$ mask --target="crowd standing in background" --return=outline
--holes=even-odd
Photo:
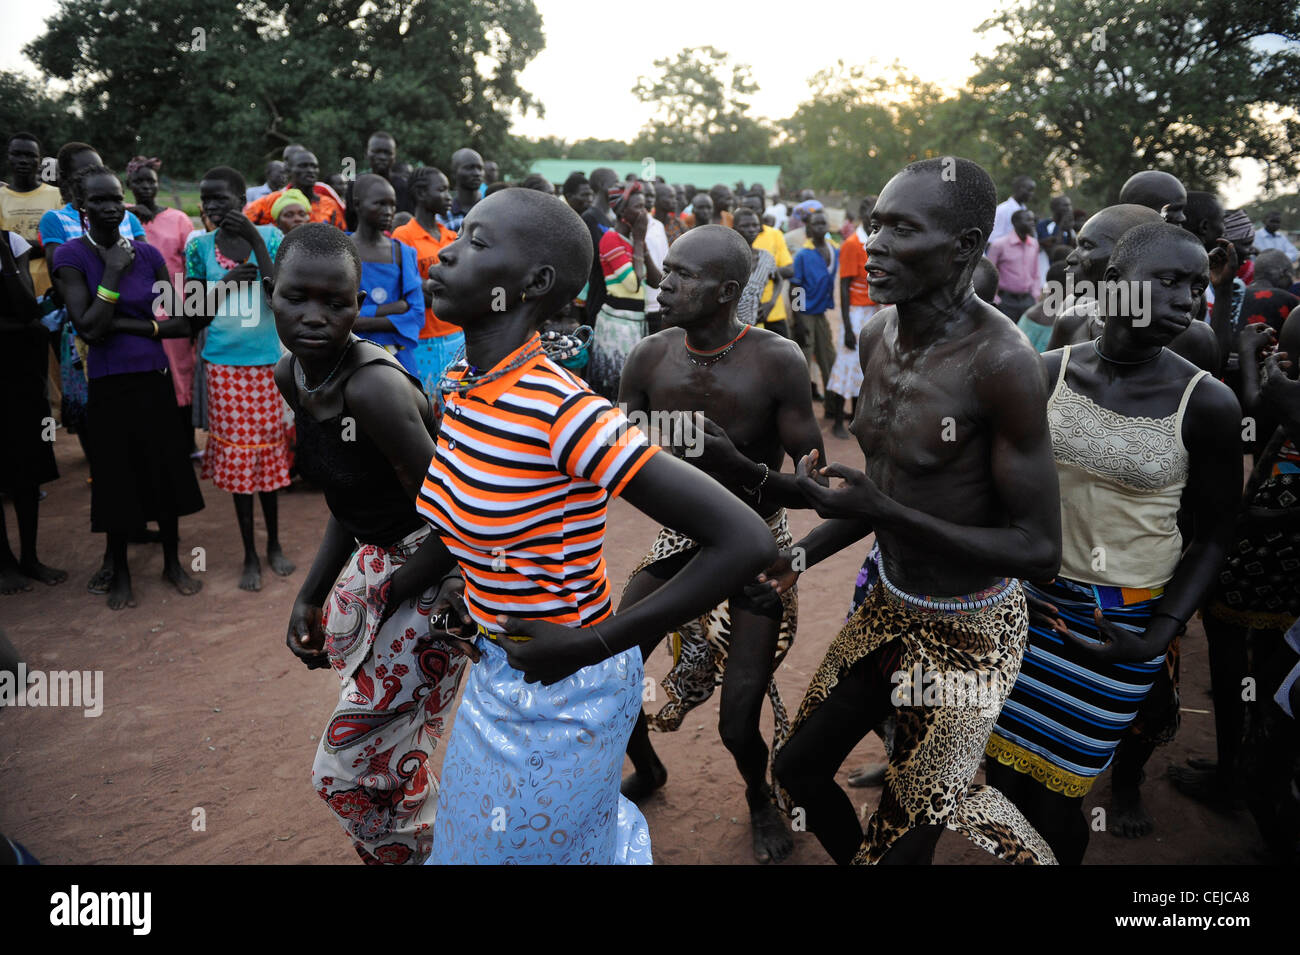
[[[1141,801],[1143,766],[1179,729],[1179,661],[1188,620],[1200,612],[1208,635],[1218,759],[1171,772],[1182,794],[1222,809],[1245,799],[1274,858],[1293,862],[1300,833],[1300,732],[1300,324],[1295,245],[1277,210],[1257,222],[1162,170],[1135,170],[1111,205],[1087,212],[1059,192],[1041,219],[1030,206],[1039,184],[1017,175],[1001,201],[987,172],[965,159],[953,181],[934,159],[913,163],[843,210],[807,189],[783,196],[757,183],[678,184],[599,167],[505,182],[497,164],[467,145],[438,167],[402,163],[396,138],[380,129],[365,141],[366,170],[328,176],[304,143],[249,165],[264,181],[250,188],[235,165],[214,165],[201,176],[198,217],[160,202],[166,156],[103,157],[90,143],[63,143],[49,162],[36,135],[11,131],[0,203],[0,437],[0,595],[63,584],[69,574],[37,559],[41,486],[59,479],[51,431],[76,435],[90,467],[91,532],[105,534],[103,561],[86,585],[117,611],[157,597],[130,574],[129,545],[160,545],[165,585],[190,596],[202,586],[178,560],[182,519],[205,507],[200,481],[231,496],[244,550],[238,588],[260,590],[263,557],[277,576],[298,572],[280,545],[278,496],[298,475],[325,493],[322,540],[289,615],[288,646],[309,666],[335,669],[341,694],[312,766],[313,782],[366,862],[650,862],[653,836],[637,806],[668,778],[648,739],[723,686],[721,734],[745,784],[757,861],[781,861],[794,845],[786,815],[806,811],[806,826],[836,862],[928,862],[945,826],[1005,860],[1080,864],[1089,843],[1082,798],[1111,769],[1113,832],[1139,838],[1158,826]],[[874,534],[844,623],[791,719],[771,679],[797,634],[797,577]],[[664,527],[618,602],[602,556],[608,500],[620,495]],[[864,829],[834,773],[870,731],[886,741],[881,804]],[[965,673],[981,702],[897,700],[898,673]],[[643,434],[631,412],[700,415],[702,452]],[[642,657],[672,633],[667,708],[641,713]],[[798,543],[789,534],[787,508],[814,509],[825,521]],[[860,463],[828,462],[822,431],[861,446]],[[765,697],[777,725],[770,751],[757,726]],[[440,782],[427,763],[442,738],[449,742]],[[489,806],[530,823],[495,829]],[[560,802],[539,782],[551,771],[566,782]],[[1258,681],[1258,702],[1242,702],[1243,680]],[[620,780],[625,749],[636,772]],[[972,783],[982,758],[989,785]]]

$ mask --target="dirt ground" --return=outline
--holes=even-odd
[[[290,605],[315,550],[327,513],[321,494],[297,489],[282,496],[281,519],[285,550],[300,568],[288,579],[266,574],[264,590],[253,595],[236,589],[241,553],[230,499],[205,483],[206,510],[181,521],[182,556],[201,546],[208,553],[202,593],[184,599],[160,580],[161,557],[156,546],[136,545],[130,553],[139,607],[115,613],[84,589],[102,554],[103,538],[88,533],[90,497],[86,466],[77,442],[60,431],[56,447],[61,474],[41,506],[40,554],[47,563],[70,570],[68,583],[0,599],[0,624],[30,668],[104,671],[104,713],[87,719],[78,708],[7,708],[0,710],[0,831],[22,842],[45,863],[359,863],[341,829],[310,786],[310,768],[319,734],[338,694],[333,673],[306,670],[283,645]],[[1144,840],[1128,841],[1097,831],[1088,850],[1087,863],[1257,863],[1263,861],[1257,830],[1246,812],[1222,817],[1179,796],[1165,780],[1165,768],[1192,755],[1214,755],[1204,634],[1194,621],[1183,651],[1183,724],[1178,738],[1153,756],[1144,790],[1157,830]],[[668,786],[645,804],[656,862],[663,864],[751,864],[752,856],[741,779],[717,736],[717,695],[691,713],[679,732],[653,738],[670,774]],[[801,582],[799,637],[776,679],[792,711],[847,609],[866,543],[815,568]],[[620,501],[610,512],[606,557],[617,590],[656,532],[650,521]],[[940,863],[996,863],[953,834],[944,834],[937,853]],[[801,833],[790,864],[829,864],[829,859],[811,834]],[[856,750],[840,775],[884,755],[873,736]],[[827,435],[828,457],[860,465],[860,451]],[[864,813],[872,810],[880,790],[849,790]],[[1108,774],[1087,801],[1087,809],[1108,804]],[[646,667],[657,678],[667,670],[668,653],[661,647]],[[796,539],[817,520],[811,512],[800,512],[791,521]]]

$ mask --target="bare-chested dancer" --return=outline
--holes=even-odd
[[[789,476],[775,478],[787,453],[795,460],[824,448],[806,384],[806,364],[798,347],[781,335],[739,322],[735,306],[750,272],[750,249],[738,232],[710,224],[686,232],[669,250],[659,299],[665,330],[643,340],[630,354],[621,381],[620,400],[632,420],[643,414],[662,427],[665,413],[702,414],[708,423],[708,437],[676,449],[764,517],[780,547],[792,545],[784,504],[804,505]],[[650,744],[648,729],[676,730],[687,712],[722,686],[719,732],[744,778],[751,817],[754,856],[762,863],[784,860],[794,847],[792,837],[774,802],[767,778],[768,749],[758,727],[765,692],[772,698],[778,743],[789,731],[788,719],[772,676],[796,636],[797,598],[792,589],[777,600],[768,590],[755,600],[741,591],[675,633],[674,667],[663,683],[669,700],[653,718],[641,713],[627,750],[636,770],[623,781],[623,794],[637,800],[665,783],[667,773]],[[699,551],[699,544],[665,527],[627,585],[622,604],[630,606],[670,580]],[[655,632],[640,643],[643,659],[664,638]]]
[[[950,157],[913,163],[885,185],[869,223],[868,276],[873,300],[885,306],[859,339],[864,380],[853,428],[866,457],[866,473],[810,455],[799,463],[798,486],[826,520],[766,575],[780,591],[792,581],[794,554],[810,566],[875,531],[879,548],[875,586],[831,645],[807,692],[788,743],[777,752],[774,775],[836,863],[927,863],[946,825],[1003,858],[1024,862],[1054,862],[1051,850],[997,790],[970,786],[995,717],[1019,669],[1027,634],[1027,612],[1017,577],[1052,577],[1060,561],[1059,501],[1045,412],[1047,384],[1041,360],[1015,326],[975,295],[971,279],[993,225],[996,197],[993,181],[975,162]],[[859,741],[891,711],[898,717],[882,801],[863,834],[852,801],[835,782],[835,772]],[[978,698],[920,706],[915,696],[895,700],[899,672],[968,679],[983,689]],[[840,488],[826,486],[830,476],[844,479]]]

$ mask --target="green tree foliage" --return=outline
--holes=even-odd
[[[1300,99],[1300,1],[1296,0],[1242,0],[1228,5],[1211,0],[1029,0],[988,20],[979,31],[1002,30],[1008,37],[990,55],[977,58],[978,73],[969,81],[973,97],[985,109],[1011,167],[1028,172],[1041,170],[1066,183],[1086,179],[1091,193],[1113,203],[1124,180],[1135,170],[1160,167],[1178,176],[1190,189],[1212,186],[1229,175],[1231,160],[1246,157],[1266,162],[1268,183],[1294,177],[1300,166],[1300,123],[1279,111]]]
[[[655,117],[631,145],[635,156],[656,156],[681,162],[736,163],[761,163],[769,161],[772,130],[748,114],[748,99],[758,88],[747,65],[732,64],[728,55],[711,46],[682,50],[675,59],[656,59],[657,79],[641,77],[632,91],[638,99],[655,107]]]
[[[289,142],[301,141],[315,150],[325,171],[335,171],[346,156],[363,169],[366,136],[380,127],[396,135],[402,160],[446,165],[453,150],[468,144],[507,165],[523,150],[508,134],[511,112],[541,107],[518,83],[518,73],[544,46],[540,17],[532,0],[253,0],[228,5],[196,0],[63,0],[44,33],[24,50],[46,75],[67,82],[80,117],[80,136],[100,148],[107,162],[120,165],[135,151],[164,156],[173,175],[196,175],[217,162],[237,165],[255,174]]]
[[[46,150],[52,153],[63,142],[76,138],[80,128],[76,117],[70,113],[71,104],[58,97],[46,93],[36,82],[21,74],[10,71],[0,71],[0,128],[6,137],[16,131],[25,131],[37,136]]]

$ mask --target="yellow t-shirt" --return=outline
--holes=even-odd
[[[782,232],[773,227],[764,225],[760,234],[753,243],[754,248],[766,250],[773,256],[777,269],[793,265],[793,259]],[[768,316],[768,322],[783,320],[788,317],[783,300],[777,300]],[[771,300],[774,289],[774,281],[768,280],[759,302],[766,303]]]
[[[19,234],[33,246],[39,246],[38,227],[40,219],[46,211],[61,208],[64,204],[57,188],[41,182],[34,191],[18,192],[7,186],[0,189],[0,228]],[[39,297],[51,286],[47,263],[44,258],[30,258],[29,265],[35,293]]]

